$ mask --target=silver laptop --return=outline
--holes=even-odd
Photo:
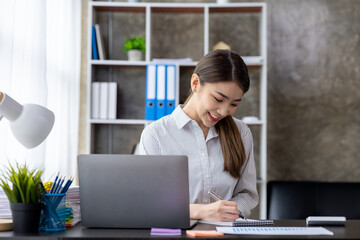
[[[186,156],[168,156],[164,155],[160,156],[146,155],[117,155],[91,154],[89,155],[78,155],[78,162],[80,194],[81,222],[83,226],[97,228],[150,228],[154,227],[165,228],[179,228],[186,229],[191,227],[196,222],[190,221],[189,212],[189,192],[188,169],[188,160]]]

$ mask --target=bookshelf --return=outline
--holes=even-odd
[[[89,17],[88,28],[88,69],[87,90],[88,94],[87,153],[131,153],[134,147],[139,140],[143,128],[151,121],[144,120],[145,114],[146,65],[152,63],[154,58],[162,58],[173,59],[190,57],[192,62],[175,62],[176,70],[176,105],[183,102],[189,92],[189,83],[192,72],[200,58],[211,50],[212,46],[222,40],[231,46],[233,50],[241,54],[248,67],[251,80],[251,86],[234,116],[241,119],[247,116],[256,116],[258,119],[244,119],[251,129],[254,139],[254,149],[258,180],[258,188],[260,200],[258,218],[266,218],[267,148],[267,86],[266,3],[231,3],[227,4],[205,3],[136,3],[114,2],[90,2],[88,10]],[[116,119],[91,119],[91,85],[93,81],[106,82],[118,82],[117,114]],[[122,50],[124,37],[145,36],[146,42],[146,50],[143,61],[128,61],[126,54]],[[96,23],[100,25],[107,59],[103,60],[92,60],[91,37],[91,26]],[[248,24],[238,24],[244,21]]]

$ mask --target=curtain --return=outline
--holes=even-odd
[[[54,176],[59,172],[63,176],[76,176],[76,165],[78,137],[80,64],[81,1],[65,0],[50,1],[40,0],[21,0],[11,1],[1,0],[0,19],[0,74],[0,91],[4,92],[22,104],[27,103],[36,103],[48,108],[55,113],[55,123],[52,131],[44,142],[34,149],[27,149],[17,142],[11,134],[6,118],[0,121],[0,165],[5,166],[9,163],[25,163],[31,168],[38,167],[45,170],[43,181],[54,180]]]

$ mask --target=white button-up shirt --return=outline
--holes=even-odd
[[[258,203],[258,196],[256,186],[256,172],[253,154],[253,140],[251,132],[247,125],[240,120],[234,118],[236,124],[240,132],[243,142],[246,154],[246,161],[241,171],[241,179],[234,178],[226,171],[224,171],[224,162],[219,137],[214,127],[210,127],[206,140],[204,134],[197,122],[188,117],[179,104],[172,114],[164,117],[146,126],[142,133],[139,148],[139,154],[150,155],[185,155],[188,157],[189,167],[190,203],[206,203],[213,202],[208,192],[213,191],[224,200],[228,200],[236,202],[241,213],[246,216],[250,215],[251,211]]]

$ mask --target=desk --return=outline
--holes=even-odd
[[[89,229],[85,228],[80,224],[78,224],[70,229],[65,231],[52,233],[42,232],[34,234],[16,234],[11,231],[9,232],[0,232],[0,238],[13,239],[28,239],[32,240],[37,239],[80,239],[78,238],[85,239],[87,238],[96,239],[159,239],[163,240],[168,239],[195,239],[186,237],[185,231],[182,231],[182,236],[150,236],[150,229]],[[347,220],[345,227],[325,227],[335,234],[332,236],[251,236],[229,235],[225,235],[219,238],[196,238],[200,239],[245,239],[300,239],[360,239],[360,220]],[[275,226],[288,226],[301,227],[305,226],[305,220],[275,220]],[[214,225],[198,224],[192,229],[201,230],[211,230],[216,229]]]

